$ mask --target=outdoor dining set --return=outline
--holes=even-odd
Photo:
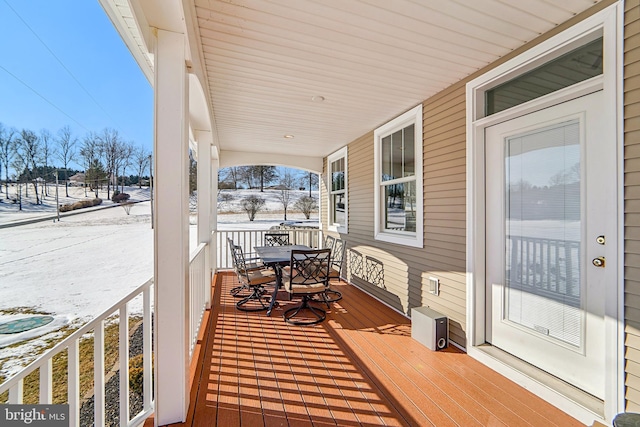
[[[340,279],[345,252],[345,242],[332,236],[326,236],[321,248],[314,248],[304,245],[291,244],[288,232],[269,232],[264,235],[263,245],[254,247],[255,252],[245,253],[240,245],[235,244],[231,238],[227,239],[239,285],[231,289],[231,294],[239,299],[235,304],[237,309],[243,311],[265,311],[269,317],[274,307],[279,305],[277,298],[280,289],[284,288],[289,295],[289,301],[296,297],[301,297],[300,303],[284,310],[283,319],[288,323],[296,325],[312,325],[325,321],[326,311],[323,306],[329,309],[331,303],[339,301],[342,297],[341,293],[331,288],[330,279]],[[268,295],[266,286],[274,285],[272,293]]]

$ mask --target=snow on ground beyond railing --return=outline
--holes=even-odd
[[[126,399],[120,399],[120,417],[129,421],[126,425],[134,427],[139,424],[153,412],[152,390],[151,333],[151,287],[154,280],[150,279],[128,295],[41,356],[17,374],[10,378],[0,386],[0,394],[9,391],[9,404],[22,404],[24,380],[27,375],[39,368],[40,404],[51,404],[53,387],[52,372],[52,361],[54,356],[66,350],[68,357],[67,371],[69,416],[69,426],[80,426],[80,400],[79,343],[85,334],[94,332],[94,416],[96,426],[105,426],[105,383],[104,334],[105,320],[117,311],[119,321],[119,374],[120,396],[126,396]],[[129,354],[129,331],[128,320],[129,316],[127,303],[140,295],[143,299],[143,395],[144,401],[142,411],[129,420],[129,358],[120,356]]]

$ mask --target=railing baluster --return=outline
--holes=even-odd
[[[11,404],[21,404],[23,403],[23,399],[24,381],[21,379],[16,385],[10,388],[9,393],[9,398],[8,403]]]
[[[128,315],[128,308],[126,303],[120,308],[119,317],[119,381],[120,403],[120,426],[125,427],[128,425],[129,417],[129,338]]]
[[[39,368],[39,404],[52,404],[52,358],[50,358]]]
[[[76,338],[70,344],[67,350],[68,354],[68,388],[69,420],[69,427],[78,427],[80,424],[79,413],[80,405],[79,401],[80,397],[79,372],[79,342]]]
[[[151,288],[148,286],[143,289],[143,395],[143,410],[146,411],[151,409],[152,403],[152,357],[152,344],[151,339],[152,335],[151,314]]]
[[[97,427],[105,425],[105,372],[104,349],[104,320],[100,320],[95,327],[94,340],[94,425]]]

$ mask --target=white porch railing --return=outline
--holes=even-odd
[[[254,246],[262,246],[264,243],[264,234],[267,232],[276,232],[289,233],[290,243],[315,247],[319,247],[321,240],[321,232],[317,229],[288,229],[274,230],[270,229],[268,230],[220,230],[216,232],[217,236],[216,240],[217,244],[217,261],[216,265],[218,269],[228,269],[233,268],[233,263],[227,245],[227,237],[231,238],[236,245],[242,246],[243,252],[248,253],[254,252]]]
[[[189,315],[190,319],[189,328],[190,345],[189,350],[189,355],[190,361],[193,356],[193,352],[204,313],[207,307],[208,300],[205,292],[210,292],[210,278],[207,270],[207,260],[209,256],[209,245],[205,243],[201,243],[191,255],[189,269]]]
[[[153,411],[152,388],[152,354],[151,331],[152,296],[151,287],[154,280],[150,279],[117,303],[90,322],[86,324],[30,364],[24,369],[0,385],[0,394],[9,391],[9,404],[23,404],[24,377],[39,369],[39,404],[51,404],[53,385],[52,375],[53,357],[66,350],[68,361],[66,370],[69,411],[69,426],[80,426],[80,407],[81,403],[80,386],[80,364],[79,345],[81,340],[86,334],[93,333],[94,341],[94,360],[93,367],[94,389],[94,426],[105,426],[105,346],[104,339],[105,321],[117,312],[119,325],[118,339],[120,403],[120,426],[132,427],[141,424]],[[128,302],[139,296],[143,298],[143,409],[130,420],[129,416],[129,319]]]

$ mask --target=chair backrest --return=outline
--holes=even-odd
[[[287,233],[265,233],[264,238],[264,242],[266,246],[285,246],[290,245],[289,234]]]
[[[247,268],[245,259],[243,251],[241,246],[235,245],[231,239],[228,239],[229,249],[231,253],[234,269],[236,273],[240,279],[247,279]]]
[[[325,248],[333,249],[335,242],[336,238],[330,235],[326,235],[324,239],[323,248],[327,249]]]
[[[335,239],[334,245],[332,251],[333,251],[331,263],[332,268],[337,271],[339,276],[341,276],[345,255],[345,244],[344,240],[340,239]]]
[[[329,277],[329,272],[331,261],[331,249],[316,249],[314,250],[292,250],[290,264],[290,283],[293,285],[310,285],[319,283],[323,283],[328,287]]]

